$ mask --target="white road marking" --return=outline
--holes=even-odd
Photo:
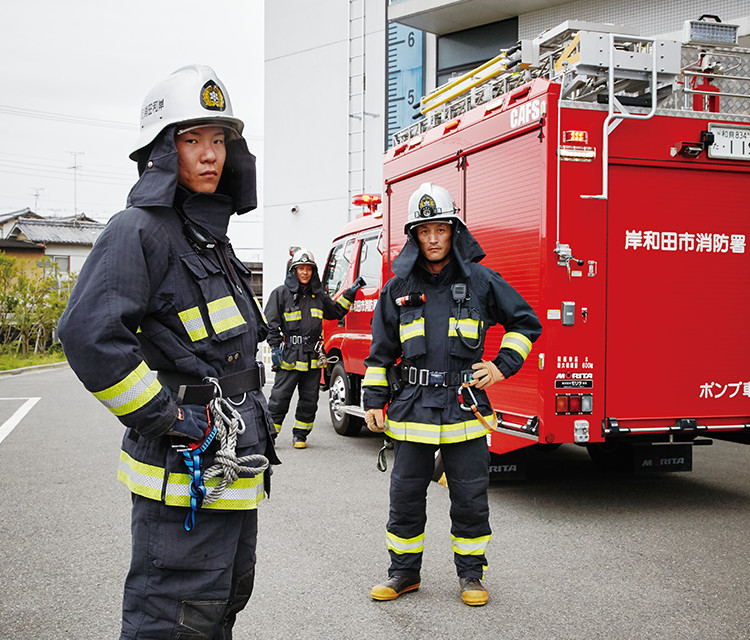
[[[21,400],[26,400],[22,406],[7,420],[0,427],[0,443],[5,439],[20,422],[29,412],[33,407],[41,398],[39,397],[33,397],[29,398],[0,398],[0,401],[5,400],[10,400],[14,401]]]

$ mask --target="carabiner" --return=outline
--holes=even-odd
[[[477,404],[477,400],[473,392],[471,383],[467,382],[463,382],[458,388],[458,396],[460,407],[463,410],[472,412],[476,411]],[[468,405],[464,404],[463,396],[462,393],[464,389],[468,390],[470,397],[471,395],[472,404]]]
[[[218,378],[207,376],[203,379],[206,384],[212,384],[214,387],[214,398],[222,398],[222,390]]]

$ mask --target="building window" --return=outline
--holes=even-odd
[[[51,255],[46,256],[52,263],[57,265],[57,268],[60,273],[69,273],[70,269],[70,256]]]
[[[382,253],[379,247],[379,235],[363,238],[360,250],[360,261],[358,267],[358,275],[364,278],[366,286],[375,287],[380,286],[380,279],[382,268]]]
[[[509,48],[518,43],[518,18],[512,18],[445,35],[439,37],[437,48],[437,86],[444,84],[453,78],[464,74],[500,54],[503,49]]]

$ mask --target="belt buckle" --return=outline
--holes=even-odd
[[[430,377],[430,371],[426,369],[419,369],[419,386],[428,386]]]
[[[416,385],[418,381],[418,370],[414,367],[409,367],[408,372],[408,383],[412,385]]]

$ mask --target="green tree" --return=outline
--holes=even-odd
[[[18,304],[18,299],[16,293],[16,284],[20,271],[17,258],[11,256],[7,256],[4,252],[0,252],[0,346],[6,346],[13,338],[13,333],[12,326],[14,313]]]
[[[27,272],[21,270],[15,259],[0,253],[0,333],[1,342],[7,349],[11,344],[16,343],[15,351],[25,356],[32,352],[36,354],[45,352],[52,342],[53,332],[66,305],[75,280],[74,276],[59,271],[56,263],[46,258],[34,268]]]

